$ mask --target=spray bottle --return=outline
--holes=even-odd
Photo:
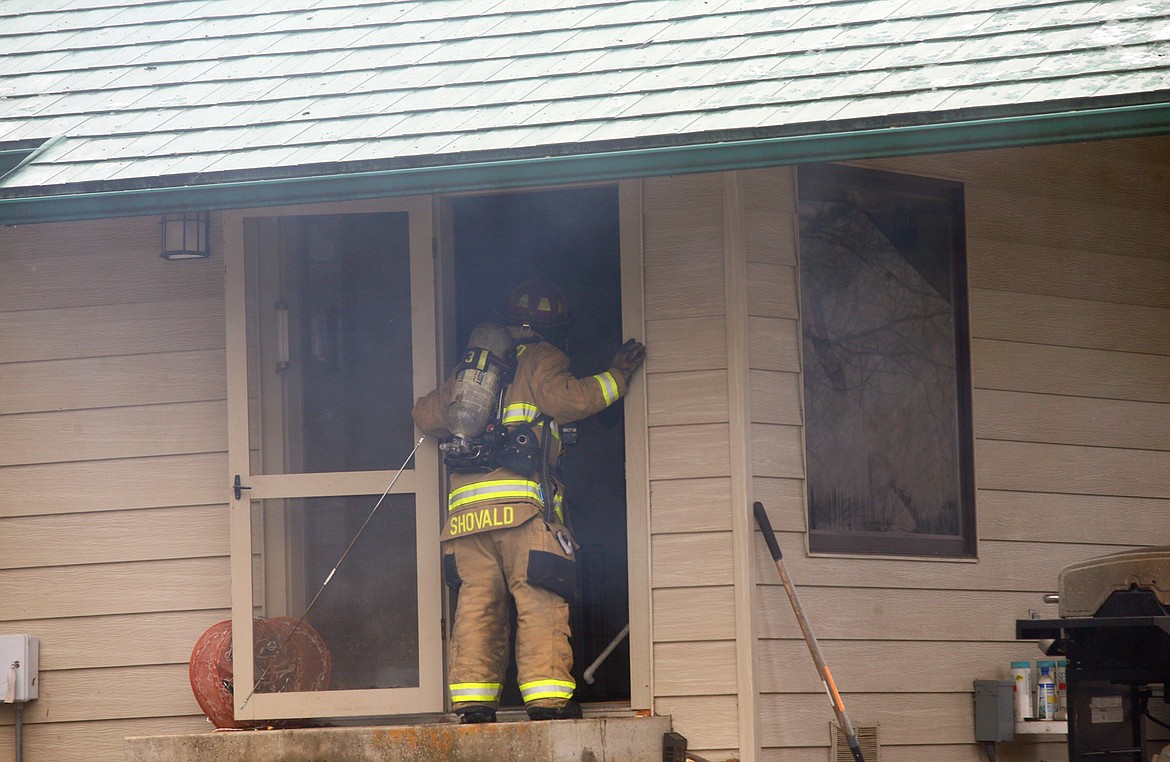
[[[1046,721],[1054,720],[1056,708],[1055,684],[1050,673],[1051,667],[1046,663],[1040,663],[1041,675],[1037,683],[1037,718]]]

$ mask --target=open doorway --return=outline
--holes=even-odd
[[[568,299],[571,317],[568,344],[572,372],[579,377],[605,371],[624,338],[621,334],[621,283],[617,186],[466,197],[452,200],[457,343],[463,348],[475,325],[484,320],[499,320],[511,287],[529,278],[545,278],[561,286]],[[581,674],[628,622],[628,581],[624,434],[622,402],[580,425],[579,442],[566,448],[561,475],[567,489],[569,520],[575,537],[582,546],[577,556],[582,599],[571,615],[577,699],[582,702],[629,702],[630,672],[628,641],[624,641],[594,673],[591,685]],[[521,706],[512,667],[501,704]]]

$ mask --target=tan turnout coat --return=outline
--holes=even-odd
[[[627,383],[623,373],[613,369],[592,376],[577,378],[569,371],[570,359],[553,345],[538,339],[522,339],[516,344],[517,364],[514,378],[505,391],[503,423],[510,428],[543,415],[552,419],[547,426],[537,430],[545,437],[550,430],[555,438],[548,449],[550,470],[555,467],[561,451],[559,426],[588,417],[606,408],[626,393]],[[549,500],[554,520],[562,524],[560,484],[553,478],[551,488],[555,495],[544,495],[539,476],[526,477],[506,469],[500,468],[486,473],[451,473],[447,513],[441,536],[443,540],[484,531],[522,524],[543,512]],[[443,436],[449,434],[445,426],[444,411],[450,400],[455,377],[453,372],[441,386],[416,402],[412,414],[417,427],[428,435]]]

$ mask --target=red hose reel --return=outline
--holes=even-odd
[[[330,681],[331,655],[321,636],[306,622],[293,617],[274,617],[253,619],[253,652],[256,686],[237,686],[244,694],[313,691],[327,690]],[[289,726],[297,721],[239,721],[234,718],[233,699],[236,689],[233,678],[232,626],[229,619],[211,626],[196,642],[190,658],[190,680],[193,692],[200,707],[217,728],[248,728]]]

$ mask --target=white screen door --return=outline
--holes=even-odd
[[[411,403],[436,385],[434,273],[430,203],[419,200],[236,211],[225,213],[230,480],[239,478],[232,505],[233,641],[253,644],[251,652],[236,645],[233,662],[235,711],[237,720],[410,714],[443,711],[438,525],[439,496],[435,448],[426,444],[410,457],[417,439],[410,416]],[[406,468],[382,498],[403,463]]]

